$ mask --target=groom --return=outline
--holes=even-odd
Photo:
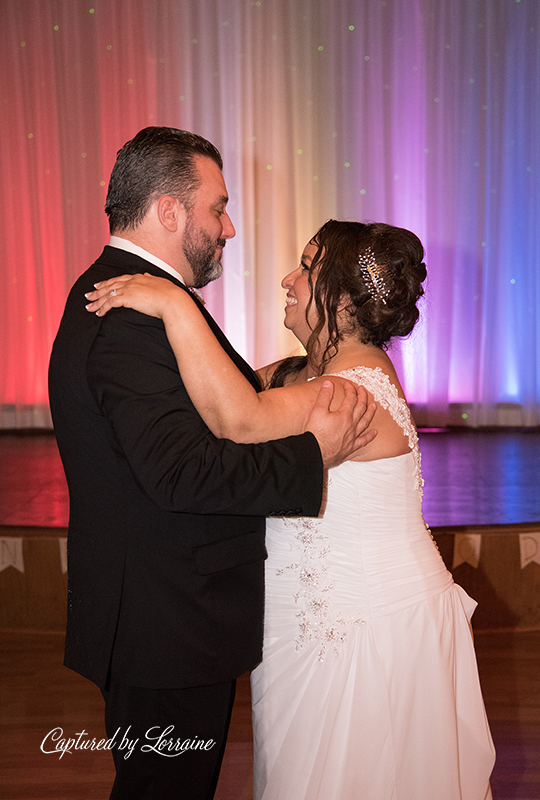
[[[330,393],[324,389],[304,435],[256,445],[240,445],[213,437],[189,400],[161,322],[128,309],[113,310],[101,318],[86,312],[84,294],[98,281],[128,273],[152,273],[183,287],[201,287],[220,276],[223,246],[236,233],[226,209],[228,199],[219,151],[202,137],[176,129],[153,127],[142,130],[120,150],[110,180],[106,206],[112,236],[100,257],[78,280],[69,296],[50,362],[50,400],[57,439],[70,490],[68,623],[64,664],[98,684],[106,700],[106,732],[111,741],[117,775],[110,798],[166,800],[177,797],[200,800],[214,796],[230,718],[236,677],[255,666],[261,658],[263,606],[264,517],[272,515],[317,516],[322,500],[323,467],[335,465],[373,437],[364,433],[372,415],[363,413],[365,397],[348,397],[338,412],[329,412]],[[255,374],[233,349],[202,305],[202,312],[223,347],[254,387],[260,390]]]

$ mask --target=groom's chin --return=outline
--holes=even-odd
[[[221,277],[223,270],[223,266],[220,260],[214,259],[206,267],[203,274],[195,276],[194,288],[200,289],[201,288]]]

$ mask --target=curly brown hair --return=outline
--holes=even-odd
[[[320,376],[325,366],[337,352],[344,335],[356,332],[362,342],[386,349],[393,338],[406,336],[411,333],[419,317],[417,302],[424,292],[422,285],[427,275],[422,244],[415,234],[405,229],[381,223],[369,223],[329,220],[317,232],[310,242],[318,247],[310,268],[309,281],[311,296],[306,311],[306,319],[313,304],[317,313],[318,320],[306,344],[307,356],[286,359],[275,371],[270,386],[283,385],[288,376],[300,370],[308,361]],[[359,261],[360,255],[369,252],[373,254],[385,288],[384,301],[374,290],[373,283],[365,278]],[[338,327],[338,313],[345,297],[347,301],[346,311],[350,319],[350,325]],[[320,357],[318,346],[319,336],[326,323],[328,331],[328,340]]]

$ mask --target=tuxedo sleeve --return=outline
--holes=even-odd
[[[322,500],[323,467],[319,446],[314,436],[309,433],[259,444],[239,444],[213,436],[191,402],[181,378],[161,321],[126,309],[110,311],[103,320],[88,358],[87,379],[95,400],[109,424],[118,459],[124,457],[139,488],[159,507],[169,511],[203,514],[225,514],[265,516],[317,516]]]

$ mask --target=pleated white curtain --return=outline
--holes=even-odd
[[[205,289],[208,305],[237,348],[257,367],[295,350],[295,340],[282,327],[284,294],[279,281],[295,264],[306,241],[328,217],[383,221],[415,230],[426,246],[429,280],[421,321],[413,337],[394,352],[418,424],[540,425],[540,2],[534,0],[99,0],[1,0],[0,5],[0,294],[0,428],[49,426],[46,383],[48,357],[70,284],[99,255],[108,235],[103,207],[108,177],[118,148],[141,128],[153,124],[187,128],[206,136],[222,150],[237,237],[226,245],[224,278]]]

